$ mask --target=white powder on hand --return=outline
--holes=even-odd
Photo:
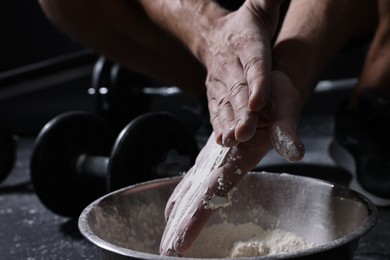
[[[213,258],[241,257],[262,256],[273,255],[301,250],[303,250],[313,246],[306,243],[304,239],[290,232],[285,231],[281,229],[275,229],[265,230],[258,225],[253,223],[248,223],[236,225],[229,223],[221,223],[204,228],[197,239],[194,244],[186,255],[188,257]]]

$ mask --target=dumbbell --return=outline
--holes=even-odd
[[[1,122],[0,123],[0,183],[4,181],[8,176],[12,169],[14,165],[16,157],[16,139],[15,137],[5,125]]]
[[[150,112],[135,118],[116,136],[115,132],[100,116],[88,112],[72,111],[60,115],[52,119],[43,127],[36,140],[31,160],[31,178],[36,194],[44,205],[53,212],[59,215],[71,217],[77,217],[86,206],[94,200],[111,191],[145,181],[182,174],[188,170],[194,163],[199,150],[198,146],[193,136],[188,129],[178,118],[166,112]]]
[[[199,110],[201,106],[196,98],[186,95],[178,88],[174,86],[166,86],[162,83],[128,69],[102,56],[95,63],[92,75],[91,86],[87,91],[92,97],[95,102],[97,113],[116,129],[120,130],[127,125],[128,122],[138,116],[151,111],[167,111],[179,116],[182,121],[189,125],[192,125],[191,129],[196,129],[197,124],[200,124],[200,115],[193,112]]]

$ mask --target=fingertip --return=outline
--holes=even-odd
[[[285,159],[290,162],[294,162],[298,161],[302,159],[305,153],[305,148],[303,144],[294,132],[283,130],[278,126],[274,128],[271,134],[272,138],[272,142],[275,150]]]
[[[238,145],[239,142],[236,140],[235,133],[235,129],[236,128],[232,127],[227,130],[227,132],[223,135],[222,140],[222,146],[229,147],[233,146]]]
[[[255,112],[259,112],[266,104],[269,98],[269,88],[267,87],[258,87],[254,88],[253,86],[251,93],[250,91],[250,95],[248,103],[248,109],[251,111]]]
[[[216,133],[218,132],[216,131],[214,132],[215,138],[215,142],[220,145],[223,145],[223,136],[221,132]]]
[[[291,148],[286,151],[284,151],[282,156],[288,160],[290,162],[296,162],[301,160],[304,156],[305,152],[305,148],[303,144],[299,142],[298,144],[295,144],[290,147]]]
[[[235,137],[238,142],[245,142],[251,139],[254,135],[256,131],[258,123],[257,113],[252,113],[245,119],[246,118],[241,118],[237,121],[235,129]]]
[[[254,135],[256,130],[256,127],[245,127],[241,128],[237,128],[237,130],[235,134],[237,142],[240,143],[249,141]]]
[[[249,111],[258,112],[264,107],[267,102],[268,98],[268,95],[261,93],[261,94],[258,92],[252,92],[249,99],[248,103],[248,107]]]
[[[167,220],[168,222],[169,217],[171,213],[175,203],[174,202],[170,202],[169,204],[169,201],[165,208],[164,214],[166,222]]]
[[[179,257],[182,255],[178,254],[178,252],[174,251],[176,250],[170,249],[166,250],[160,249],[160,255],[164,256]]]

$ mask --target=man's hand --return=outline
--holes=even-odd
[[[247,0],[237,11],[231,12],[220,7],[216,2],[207,0],[194,1],[186,0],[159,1],[139,0],[149,17],[163,28],[171,33],[181,40],[184,44],[206,68],[207,72],[206,83],[210,115],[217,143],[227,146],[232,146],[247,141],[252,138],[256,130],[258,119],[258,113],[265,105],[269,96],[271,61],[271,42],[278,22],[279,6],[282,0]]]
[[[259,124],[254,136],[248,141],[232,147],[223,147],[216,143],[215,134],[211,135],[207,143],[198,156],[195,164],[184,177],[175,189],[167,204],[165,214],[167,223],[159,250],[162,255],[179,256],[184,256],[200,232],[214,212],[219,208],[229,205],[229,198],[234,195],[234,188],[237,184],[266,154],[272,147],[288,161],[296,161],[302,158],[304,153],[304,148],[298,137],[296,132],[301,106],[300,96],[293,87],[287,76],[280,72],[272,72],[270,100],[261,112],[262,124]]]
[[[247,141],[253,137],[258,123],[258,113],[265,105],[269,98],[271,59],[271,42],[278,20],[278,7],[265,11],[261,2],[248,0],[237,11],[229,13],[209,23],[202,32],[202,40],[196,45],[195,52],[199,58],[206,66],[208,75],[206,81],[210,115],[217,143],[227,146],[231,146]]]
[[[195,164],[184,177],[175,189],[167,204],[165,214],[167,221],[167,225],[160,246],[160,252],[163,255],[176,256],[184,256],[186,252],[190,247],[214,212],[220,207],[228,206],[230,197],[234,194],[234,187],[249,170],[253,168],[258,160],[258,157],[262,157],[268,151],[269,145],[264,145],[263,138],[267,134],[265,130],[257,131],[250,143],[243,143],[236,147],[222,147],[215,142],[215,135],[211,135],[207,143],[198,156]]]

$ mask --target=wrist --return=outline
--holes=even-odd
[[[208,55],[211,50],[210,45],[211,34],[215,33],[218,21],[223,17],[228,14],[229,11],[221,7],[213,1],[202,1],[197,7],[192,19],[191,25],[192,31],[187,40],[186,44],[198,60],[205,65],[207,64],[207,59]]]
[[[274,34],[279,22],[279,18],[280,6],[283,1],[284,0],[246,0],[244,4],[256,17],[261,18],[263,22],[268,26],[265,27],[269,29],[269,36],[272,38]]]
[[[143,8],[151,20],[157,24],[162,28],[173,35],[182,42],[201,63],[205,64],[204,58],[208,43],[207,40],[211,32],[216,20],[228,13],[228,11],[224,9],[215,2],[208,0],[200,0],[196,1],[186,0],[138,0],[138,2]]]
[[[246,2],[254,6],[258,9],[260,9],[264,11],[264,12],[268,14],[272,14],[273,12],[278,10],[283,1],[284,0],[247,0]]]

